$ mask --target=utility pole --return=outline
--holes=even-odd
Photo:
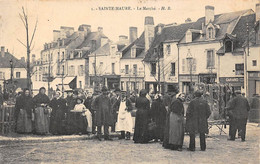
[[[244,79],[245,85],[244,83],[245,87],[244,85],[246,97],[249,96],[248,93],[248,83],[247,68],[247,56],[249,56],[249,27],[248,23],[246,24],[247,28],[247,53],[245,53],[245,62],[244,66],[245,64],[244,69]]]
[[[50,70],[51,66],[50,57],[50,51],[49,49],[48,58],[48,80],[47,78],[48,82],[48,95],[50,98]]]
[[[161,88],[160,75],[160,53],[161,49],[160,46],[162,45],[159,45],[158,48],[158,53],[157,51],[158,57],[158,92],[161,93]]]

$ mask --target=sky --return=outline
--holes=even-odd
[[[36,54],[36,58],[40,58],[40,52],[43,48],[43,44],[53,40],[53,30],[59,30],[60,26],[66,26],[73,27],[76,31],[79,25],[84,24],[92,25],[91,26],[92,31],[97,31],[97,27],[103,27],[104,34],[114,41],[117,41],[119,35],[129,35],[129,27],[134,26],[138,28],[138,36],[141,34],[144,28],[144,19],[146,16],[150,16],[154,17],[155,25],[160,23],[167,24],[176,22],[178,24],[184,23],[187,18],[191,18],[192,21],[196,21],[199,18],[205,15],[205,5],[211,5],[215,7],[215,14],[225,13],[230,12],[248,9],[253,9],[255,12],[255,5],[260,2],[260,0],[0,0],[0,46],[4,46],[9,52],[13,54],[18,58],[25,57],[26,55],[26,49],[22,44],[18,42],[18,39],[25,43],[26,41],[25,29],[18,13],[22,13],[22,5],[28,14],[29,24],[29,37],[32,36],[33,31],[36,20],[38,19],[38,24],[36,33],[34,38],[32,54]],[[94,10],[99,7],[120,7],[122,6],[131,7],[133,10],[121,11]],[[155,7],[156,10],[136,10],[137,7]],[[170,10],[159,10],[157,9],[163,7],[170,8]]]

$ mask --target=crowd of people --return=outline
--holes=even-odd
[[[32,97],[28,89],[24,89],[23,93],[17,97],[15,108],[16,133],[31,133],[44,135],[47,134],[57,135],[72,134],[96,134],[96,138],[101,141],[102,139],[102,128],[103,126],[104,140],[112,140],[109,134],[109,129],[111,126],[111,132],[120,132],[120,139],[130,140],[133,132],[133,139],[134,143],[160,142],[164,148],[181,151],[183,147],[184,133],[187,132],[190,138],[190,142],[188,148],[189,151],[195,151],[195,136],[199,133],[200,143],[200,150],[206,151],[206,135],[208,132],[208,119],[211,114],[210,105],[201,90],[194,91],[194,98],[190,101],[186,110],[184,108],[185,94],[176,92],[164,95],[150,93],[143,89],[139,93],[133,92],[131,93],[122,91],[117,88],[112,92],[104,86],[100,93],[95,93],[91,90],[84,94],[77,91],[67,91],[66,98],[63,98],[62,92],[56,91],[51,101],[46,94],[46,89],[42,87],[37,95]],[[227,112],[230,119],[229,140],[235,140],[237,130],[242,141],[245,141],[246,125],[250,108],[249,102],[241,94],[238,90],[229,101],[227,108]],[[132,121],[135,116],[135,123]],[[258,97],[258,107],[259,105],[259,95]]]

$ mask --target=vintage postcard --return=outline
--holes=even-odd
[[[123,164],[170,163],[242,163],[259,164],[260,160],[259,147],[260,115],[260,0],[109,0],[0,0],[0,163],[118,163]]]

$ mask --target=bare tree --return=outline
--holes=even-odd
[[[36,20],[36,21],[33,32],[31,38],[29,38],[29,27],[28,16],[27,11],[26,13],[23,6],[22,9],[22,13],[19,13],[19,16],[21,20],[22,21],[25,28],[26,34],[26,44],[25,44],[21,41],[18,39],[17,40],[26,48],[27,52],[27,69],[26,67],[27,73],[27,86],[30,90],[31,88],[31,75],[30,58],[30,54],[33,49],[34,45],[33,47],[32,45],[37,28],[38,21],[38,17]]]

